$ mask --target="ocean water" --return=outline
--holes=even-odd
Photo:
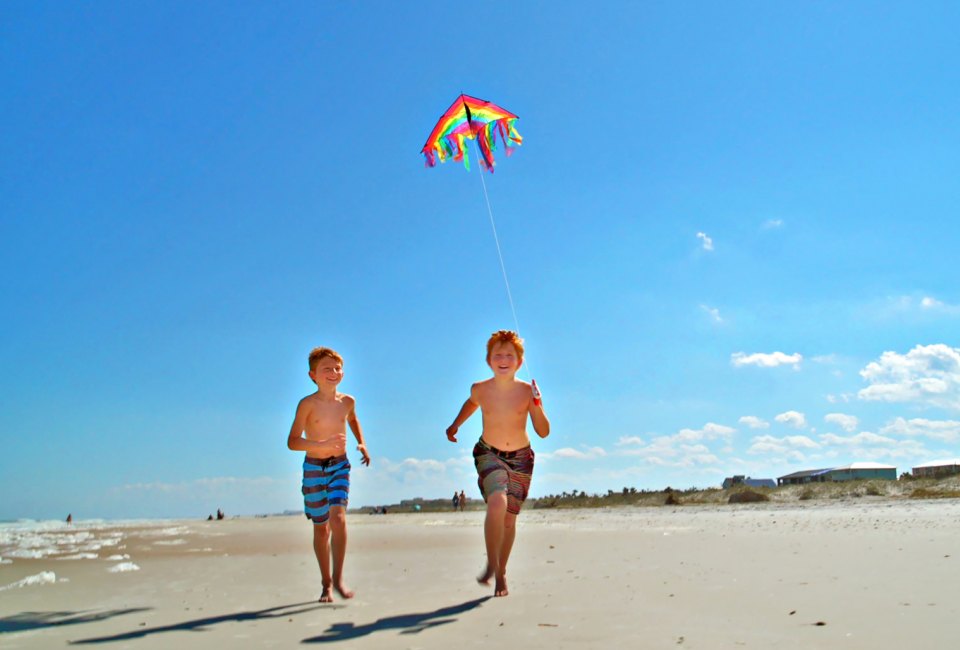
[[[61,520],[24,520],[0,522],[0,566],[24,560],[91,561],[129,561],[130,557],[125,551],[125,541],[131,531],[136,529],[138,534],[161,539],[181,535],[186,529],[169,520],[81,520],[68,524]]]

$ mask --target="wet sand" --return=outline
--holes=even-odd
[[[914,501],[863,498],[841,501],[751,505],[525,511],[522,515],[508,574],[510,597],[496,598],[473,580],[483,565],[482,513],[350,515],[346,582],[358,594],[351,600],[319,605],[320,576],[310,547],[311,525],[301,517],[237,518],[219,522],[171,522],[125,530],[121,543],[99,553],[97,559],[16,558],[0,567],[0,646],[6,649],[94,645],[115,648],[269,648],[318,643],[351,648],[432,648],[519,645],[535,648],[591,648],[628,642],[643,648],[844,648],[951,647],[960,628],[955,586],[960,582],[960,500]]]

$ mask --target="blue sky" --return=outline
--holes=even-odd
[[[299,508],[299,456],[284,447],[296,401],[311,390],[305,359],[313,345],[331,345],[346,357],[344,391],[356,396],[374,465],[353,471],[354,506],[477,490],[469,453],[480,419],[469,421],[456,447],[443,436],[473,381],[487,377],[483,346],[491,330],[513,326],[478,174],[451,163],[427,170],[418,152],[436,119],[461,90],[516,112],[524,145],[485,178],[532,371],[543,391],[554,434],[534,444],[539,458],[532,492],[711,486],[734,472],[764,477],[858,461],[888,462],[903,471],[920,462],[960,456],[960,295],[956,283],[960,156],[959,11],[955,3],[475,3],[459,17],[445,3],[292,3],[285,5],[175,2],[15,3],[0,6],[0,120],[0,364],[0,517],[132,517],[274,512]]]

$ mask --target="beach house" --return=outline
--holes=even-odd
[[[800,471],[777,478],[777,485],[789,485],[804,484],[814,482],[836,482],[853,480],[870,479],[897,480],[896,467],[872,462],[856,462],[840,467]]]
[[[804,484],[814,482],[821,482],[826,480],[824,477],[825,473],[830,471],[829,467],[824,469],[805,470],[792,473],[778,478],[777,483],[778,486]]]
[[[749,487],[767,487],[772,488],[777,486],[776,482],[772,479],[757,479],[742,475],[733,475],[735,476],[725,478],[722,485],[724,490],[737,485],[743,485]]]
[[[960,473],[960,459],[954,459],[952,460],[944,460],[932,461],[918,465],[912,468],[912,475],[917,478],[924,477],[940,477]]]
[[[837,482],[853,480],[866,479],[896,480],[897,476],[896,471],[896,467],[873,462],[855,462],[845,466],[833,468],[826,472],[824,480]]]

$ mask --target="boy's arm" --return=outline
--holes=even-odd
[[[308,440],[303,437],[303,433],[305,429],[305,425],[309,412],[309,408],[306,403],[306,400],[301,400],[297,407],[295,418],[291,427],[288,437],[287,445],[290,450],[309,452],[313,450],[317,450],[319,446],[315,441]]]
[[[550,424],[543,408],[542,396],[534,383],[531,387],[531,396],[529,406],[529,412],[534,429],[541,438],[546,438],[550,432]]]
[[[453,442],[457,442],[456,437],[459,428],[479,407],[479,390],[476,383],[471,386],[470,396],[464,403],[454,421],[446,430],[447,439]]]
[[[347,416],[347,421],[358,443],[357,449],[362,455],[362,464],[369,466],[370,462],[370,458],[366,448],[360,424],[356,414],[355,401],[351,399],[350,406],[350,410]]]

